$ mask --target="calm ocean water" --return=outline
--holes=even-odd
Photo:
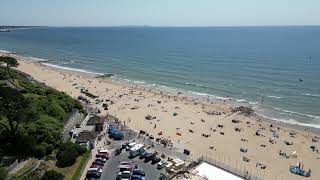
[[[0,33],[0,49],[17,53],[22,55],[51,60],[51,64],[63,67],[75,68],[98,73],[115,73],[114,79],[174,90],[183,90],[193,94],[214,97],[229,97],[238,102],[250,103],[259,114],[278,120],[294,123],[307,124],[314,127],[320,127],[320,27],[236,27],[170,28],[141,27],[133,28],[115,28],[45,28],[18,30],[8,33]],[[265,103],[261,103],[263,97]]]

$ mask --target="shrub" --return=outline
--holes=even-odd
[[[63,167],[61,168],[73,165],[76,161],[77,156],[78,158],[78,154],[77,150],[71,147],[70,147],[62,151],[60,151],[58,152],[56,158],[57,156],[57,166],[59,167]]]
[[[34,151],[34,156],[39,159],[40,159],[46,155],[46,147],[44,145],[40,144],[40,145],[35,146]]]
[[[5,180],[8,174],[8,172],[6,168],[4,167],[0,167],[0,180]]]
[[[64,179],[64,175],[53,170],[48,170],[50,171],[46,171],[42,177],[41,180],[62,180]]]
[[[45,154],[46,155],[47,155],[51,154],[54,148],[55,147],[51,144],[45,143],[47,142],[43,142],[39,145],[37,146],[41,146],[39,147],[44,148],[45,152],[44,150]]]
[[[57,104],[53,102],[47,107],[46,111],[48,114],[49,115],[55,118],[60,120],[61,121],[63,120],[65,116],[65,112],[63,108]]]
[[[76,159],[79,155],[81,155],[87,151],[86,148],[80,146],[80,145],[71,142],[67,142],[63,144],[62,144],[56,156],[57,160],[57,166],[60,167],[64,167],[73,165],[75,163]]]
[[[51,144],[47,144],[46,149],[46,155],[47,155],[51,154],[54,149],[54,146]]]
[[[75,144],[75,147],[79,155],[81,155],[87,151],[88,150],[84,147],[79,145],[80,144]]]

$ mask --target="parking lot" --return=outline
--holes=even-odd
[[[119,170],[118,166],[124,161],[129,162],[131,161],[133,165],[138,165],[140,170],[141,168],[145,174],[145,179],[155,180],[159,178],[162,171],[166,171],[164,167],[161,171],[157,169],[157,164],[152,164],[151,161],[145,163],[144,159],[140,159],[139,156],[133,158],[129,158],[129,151],[123,150],[121,154],[115,155],[115,149],[122,146],[123,143],[127,143],[135,141],[138,144],[144,145],[143,149],[147,150],[150,152],[156,151],[158,154],[158,158],[162,157],[162,161],[163,160],[167,162],[168,158],[178,158],[184,161],[188,162],[188,156],[182,153],[182,151],[173,146],[165,146],[148,137],[144,135],[138,135],[137,132],[133,131],[130,129],[119,124],[113,122],[109,122],[109,124],[116,128],[120,133],[121,131],[125,135],[122,140],[116,140],[106,135],[101,139],[93,154],[94,156],[88,163],[85,172],[87,172],[87,169],[91,166],[92,162],[96,160],[95,156],[98,153],[100,148],[109,150],[109,158],[103,166],[102,169],[102,174],[99,176],[101,180],[116,180]]]
[[[139,165],[139,167],[145,171],[146,176],[146,180],[154,180],[159,179],[161,171],[156,168],[157,166],[156,164],[154,165],[151,164],[151,162],[145,163],[144,160],[140,159],[137,157],[132,159],[128,158],[130,152],[123,150],[121,154],[117,155],[113,152],[110,158],[107,162],[104,167],[102,177],[101,175],[101,180],[115,180],[117,175],[119,163],[122,161],[131,161],[135,164]]]

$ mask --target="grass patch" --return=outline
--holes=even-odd
[[[85,165],[86,162],[89,157],[90,153],[90,151],[88,151],[82,155],[83,157],[80,162],[73,176],[72,175],[72,180],[76,180],[80,178],[81,174],[80,174],[82,169]]]
[[[68,180],[71,179],[77,179],[77,178],[80,174],[80,172],[90,153],[89,151],[85,153],[77,158],[76,162],[71,166],[63,168],[60,168],[54,165],[54,166],[48,169],[49,170],[54,170],[64,175],[64,179]]]

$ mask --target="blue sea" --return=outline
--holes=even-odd
[[[182,91],[198,96],[213,98],[222,100],[230,98],[235,102],[244,103],[253,107],[258,114],[277,120],[292,123],[297,123],[320,128],[320,27],[89,27],[50,27],[18,30],[7,33],[0,33],[0,49],[27,56],[50,60],[51,65],[67,68],[71,68],[96,73],[112,73],[114,81],[123,81],[173,91]]]

